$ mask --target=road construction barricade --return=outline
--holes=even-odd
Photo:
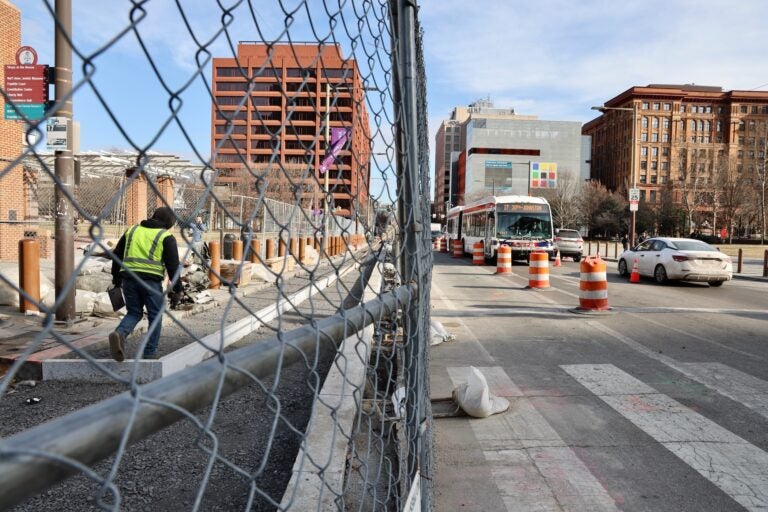
[[[528,287],[540,289],[543,288],[549,288],[549,266],[548,261],[549,255],[545,252],[531,252],[529,258],[529,282]]]
[[[511,247],[501,245],[498,249],[497,254],[497,269],[496,274],[505,274],[512,273],[512,251]]]
[[[448,248],[448,242],[446,237],[441,237],[439,240],[439,252],[444,253],[448,251],[447,246]]]
[[[582,311],[600,311],[609,310],[608,299],[608,292],[606,272],[606,263],[599,256],[588,256],[580,263],[580,290],[579,299],[580,305],[578,309]]]
[[[463,255],[463,242],[460,240],[453,240],[453,245],[452,250],[453,248],[452,257],[455,258],[461,258]]]
[[[477,242],[473,244],[473,256],[472,265],[484,265],[485,263],[484,246],[483,242]]]

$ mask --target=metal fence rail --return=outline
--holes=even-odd
[[[45,118],[14,124],[20,142],[45,131],[46,119],[80,113],[82,152],[45,151],[44,139],[0,157],[0,193],[16,186],[25,193],[17,224],[40,244],[41,279],[52,284],[47,295],[20,283],[14,261],[0,262],[0,298],[18,296],[28,312],[40,311],[40,323],[21,332],[15,354],[0,357],[0,509],[76,511],[168,508],[198,510],[405,510],[419,500],[422,510],[433,510],[431,479],[434,469],[428,367],[431,266],[429,156],[424,62],[416,1],[394,0],[232,2],[203,4],[138,2],[115,8],[97,35],[86,32],[96,18],[65,0],[19,8],[50,29],[50,48],[37,50],[66,67],[70,45],[74,70],[71,90],[61,85]],[[164,296],[157,320],[139,326],[127,343],[125,362],[113,362],[105,338],[121,321],[98,304],[108,285],[116,244],[128,228],[153,215],[159,206],[170,206],[177,215],[173,233],[183,260],[176,278],[184,283],[188,309],[173,311]],[[103,382],[44,380],[33,388],[22,382],[33,368],[46,368],[47,356],[77,372],[85,364]],[[305,284],[311,291],[306,302],[282,307],[256,331],[239,333],[237,341],[227,339],[227,327],[287,299]],[[160,328],[159,361],[140,359],[149,333]],[[20,324],[19,305],[0,303],[0,326]],[[143,100],[123,99],[121,80],[105,79],[129,74]],[[190,345],[206,353],[204,362],[179,366],[180,355]],[[163,371],[173,366],[174,373],[140,385],[137,375],[148,368]],[[191,221],[203,219],[202,245],[192,239]],[[3,103],[17,108],[8,92],[0,88]],[[28,409],[32,396],[44,397],[40,407]],[[338,278],[323,289],[329,271]],[[392,408],[394,396],[402,397],[401,407]],[[91,146],[128,149],[94,151]]]

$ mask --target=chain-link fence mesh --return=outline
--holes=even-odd
[[[27,234],[15,257],[0,253],[0,350],[0,510],[403,510],[419,502],[422,510],[432,510],[432,434],[428,379],[429,298],[432,258],[429,229],[428,139],[424,67],[415,1],[398,0],[240,2],[106,4],[95,35],[92,14],[75,9],[73,30],[65,1],[43,4],[51,32],[64,31],[56,44],[72,46],[74,75],[71,95],[63,84],[45,118],[12,125],[28,143],[6,155],[0,169],[0,195],[15,187],[24,192],[13,218],[2,218],[6,248]],[[97,131],[113,132],[115,150],[49,153],[32,135],[45,133],[47,118],[67,115],[70,99],[77,111],[99,112],[101,125],[82,118],[82,141],[98,140]],[[120,282],[126,307],[112,311],[113,282]],[[0,89],[3,102],[23,114],[7,90]],[[161,207],[171,207],[176,217],[168,223]]]

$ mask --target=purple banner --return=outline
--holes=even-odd
[[[333,163],[335,159],[343,148],[352,132],[349,128],[331,128],[330,132],[331,132],[330,150],[323,159],[319,168],[320,172],[324,174]]]

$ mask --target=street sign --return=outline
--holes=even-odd
[[[63,117],[52,117],[47,120],[46,131],[46,149],[53,151],[63,151],[68,149],[68,133],[67,118]]]
[[[4,106],[4,120],[22,120],[23,118],[19,112],[23,113],[26,118],[30,120],[38,120],[43,118],[45,114],[45,104],[31,103],[21,103],[14,106],[7,103]]]
[[[630,189],[629,190],[629,201],[632,202],[632,201],[639,202],[640,198],[640,192],[638,188],[632,188]]]
[[[16,103],[45,103],[47,100],[47,66],[43,65],[5,65],[5,81],[4,88],[10,100]]]
[[[630,206],[629,210],[632,211],[638,211],[638,207],[639,203],[638,201],[630,201]]]
[[[37,63],[38,56],[36,52],[33,47],[27,46],[22,46],[17,50],[16,57],[16,63],[20,65],[36,65]]]

